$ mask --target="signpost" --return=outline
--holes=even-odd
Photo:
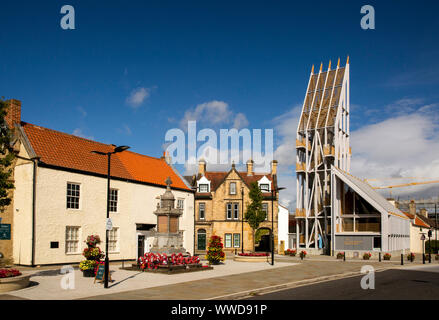
[[[95,284],[96,280],[98,280],[102,282],[105,280],[105,265],[103,264],[99,264],[97,268],[96,274],[94,282]],[[109,280],[112,281],[111,276],[111,274],[109,274]]]
[[[421,238],[421,239],[423,242],[423,264],[425,264],[425,240],[426,238],[424,233],[422,233]]]

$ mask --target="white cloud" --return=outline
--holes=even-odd
[[[76,128],[75,130],[74,128],[73,135],[77,136],[91,140],[94,140],[94,137],[92,136],[88,136],[84,134],[81,128]]]
[[[186,111],[183,118],[180,122],[180,127],[187,130],[187,122],[193,120],[201,123],[207,126],[215,126],[227,124],[231,124],[235,128],[240,129],[247,126],[249,123],[246,117],[243,113],[235,113],[230,109],[228,104],[223,101],[214,100],[212,101],[203,103],[198,105],[194,108]]]
[[[127,97],[126,102],[128,105],[136,109],[137,108],[144,103],[145,100],[149,98],[150,94],[150,89],[148,88],[140,87],[131,91],[130,95]]]
[[[243,113],[237,113],[233,122],[233,128],[239,129],[247,127],[249,124],[249,123],[246,117]]]
[[[361,178],[417,177],[433,179],[439,177],[439,123],[437,114],[438,104],[432,104],[418,108],[414,111],[392,117],[375,124],[365,126],[351,133],[350,144],[352,148],[351,173]],[[396,188],[392,188],[392,196],[399,196],[404,197],[411,196],[415,198],[437,196],[439,184],[428,184],[420,186]],[[408,182],[421,181],[418,179],[384,180],[376,182],[369,182],[373,185],[393,185]],[[390,189],[383,189],[382,194],[389,195]],[[394,104],[402,105],[401,100]],[[413,103],[409,103],[410,107],[413,108]]]

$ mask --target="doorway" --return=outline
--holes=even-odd
[[[206,250],[206,230],[202,229],[199,229],[197,233],[197,250],[203,251]]]
[[[138,250],[137,259],[144,256],[145,250],[145,236],[143,235],[138,235]]]

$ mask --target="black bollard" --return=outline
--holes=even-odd
[[[404,265],[403,258],[403,254],[401,254],[401,265]]]
[[[343,261],[346,261],[346,256],[344,251],[343,256]]]
[[[381,252],[379,252],[379,262],[381,262]]]
[[[431,263],[431,252],[429,255],[429,263]]]
[[[423,254],[423,264],[425,264],[425,254]]]

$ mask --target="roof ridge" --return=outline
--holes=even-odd
[[[97,141],[86,138],[60,131],[52,129],[37,125],[33,124],[23,121],[21,121],[21,124],[29,125],[33,127],[50,131],[55,132],[60,134],[69,136],[81,139],[87,141],[103,145],[108,146],[112,146],[111,144],[107,144],[102,142]]]

